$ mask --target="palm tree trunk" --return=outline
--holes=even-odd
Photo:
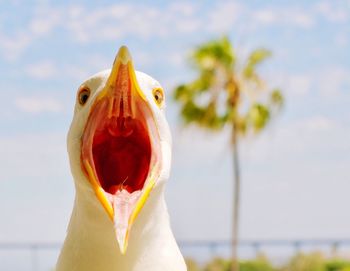
[[[231,142],[233,150],[233,171],[234,175],[233,196],[233,205],[232,238],[232,271],[239,271],[238,250],[239,225],[240,198],[240,171],[239,164],[238,141],[238,136],[237,132],[236,125],[233,125],[232,134],[232,142]]]

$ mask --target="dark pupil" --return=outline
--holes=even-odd
[[[158,102],[159,98],[159,97],[156,93],[155,98]]]
[[[87,93],[83,93],[81,96],[81,101],[83,104],[86,103],[86,102],[88,98],[88,94]]]

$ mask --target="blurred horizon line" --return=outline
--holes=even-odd
[[[346,237],[344,238],[306,238],[278,239],[271,238],[263,239],[243,239],[239,240],[239,246],[259,247],[260,246],[291,246],[300,247],[309,245],[313,245],[317,246],[320,245],[343,246],[350,246],[350,237]],[[9,241],[0,241],[0,250],[15,249],[54,249],[61,248],[64,242],[44,241],[31,241],[27,242]],[[230,240],[198,240],[177,240],[178,244],[182,247],[187,247],[204,246],[208,247],[215,246],[227,246],[231,245],[232,241]]]

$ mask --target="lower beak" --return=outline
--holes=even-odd
[[[90,182],[98,199],[114,224],[117,239],[121,253],[125,253],[127,248],[130,230],[135,220],[146,201],[155,183],[156,176],[159,168],[155,149],[158,143],[150,130],[156,129],[152,114],[144,94],[138,84],[130,55],[127,48],[122,46],[116,57],[110,74],[104,87],[96,98],[91,108],[90,113],[82,138],[82,151],[81,155],[82,167]]]

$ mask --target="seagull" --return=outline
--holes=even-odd
[[[188,269],[171,230],[164,194],[165,185],[169,176],[171,161],[171,135],[164,113],[165,104],[164,90],[156,80],[144,73],[135,71],[130,53],[126,46],[121,46],[111,69],[100,72],[87,79],[78,89],[73,119],[67,137],[68,150],[71,170],[74,180],[76,193],[73,210],[67,231],[67,235],[57,262],[56,271],[184,271]]]

